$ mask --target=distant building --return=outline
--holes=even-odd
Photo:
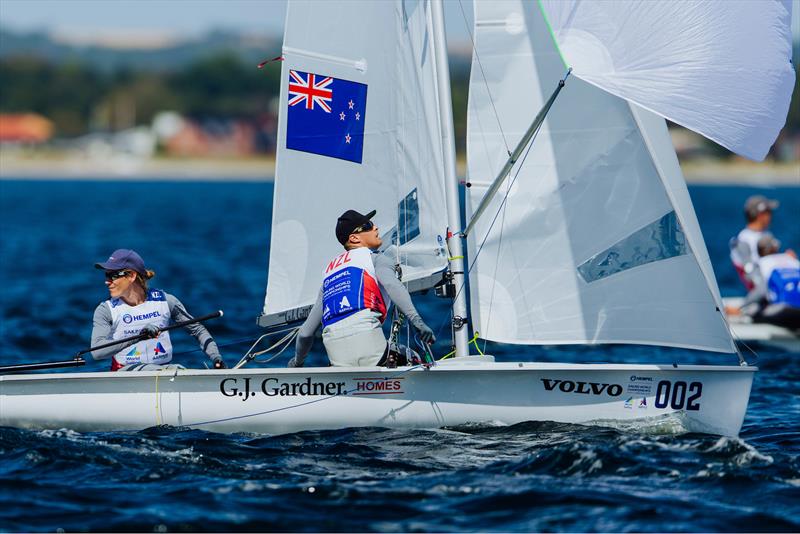
[[[53,123],[46,118],[40,115],[32,113],[25,113],[23,114],[0,114],[0,143],[40,144],[46,142],[52,137],[54,129]]]
[[[176,134],[165,141],[164,145],[167,153],[179,156],[244,156],[255,153],[254,138],[254,129],[251,125],[244,122],[232,120],[206,120],[199,123],[188,119]]]

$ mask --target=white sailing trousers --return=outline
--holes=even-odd
[[[386,349],[387,343],[382,330],[379,314],[366,308],[324,328],[322,334],[323,342],[332,366],[376,366],[383,356]]]

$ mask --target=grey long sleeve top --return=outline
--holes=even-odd
[[[91,346],[98,345],[114,341],[112,331],[112,317],[110,309],[105,300],[96,307],[93,318],[93,327],[91,337]],[[218,346],[206,328],[198,322],[185,327],[188,332],[198,340],[201,348],[211,360],[221,357]],[[193,319],[179,300],[171,294],[164,292],[165,297],[169,308],[172,320],[176,322]],[[101,360],[108,359],[121,350],[136,343],[136,340],[131,342],[93,351],[91,353],[94,360]]]
[[[414,306],[409,292],[396,275],[394,260],[388,255],[381,253],[373,254],[373,261],[375,268],[375,274],[381,290],[399,309],[415,327],[423,323],[421,317]],[[320,289],[317,299],[304,323],[299,329],[295,345],[295,361],[301,366],[313,344],[315,332],[321,324],[322,318],[322,289]]]

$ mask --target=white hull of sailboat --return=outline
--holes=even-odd
[[[432,428],[484,422],[511,424],[527,421],[548,421],[630,427],[657,425],[666,418],[677,423],[676,430],[736,436],[744,420],[755,367],[521,363],[493,363],[490,357],[469,357],[438,365],[433,368],[339,368],[207,370],[22,375],[0,377],[0,426],[40,429],[68,428],[80,431],[135,430],[163,424],[222,432],[286,433],[307,430],[370,426],[402,428]]]
[[[792,352],[800,352],[800,335],[785,327],[767,323],[754,323],[749,317],[740,315],[731,315],[727,317],[734,339],[749,345],[762,345]],[[744,303],[744,298],[724,298],[722,303],[726,306],[740,307]]]

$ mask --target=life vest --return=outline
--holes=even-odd
[[[729,243],[731,260],[738,274],[748,291],[753,289],[753,282],[750,277],[753,268],[757,263],[759,259],[757,248],[758,239],[763,236],[763,232],[752,230],[748,228],[743,228],[736,237],[732,238]]]
[[[150,289],[147,293],[147,300],[143,303],[136,306],[130,306],[121,299],[117,298],[110,299],[106,302],[111,311],[112,319],[112,338],[116,340],[121,339],[139,334],[144,326],[148,324],[153,324],[159,328],[163,328],[169,325],[171,316],[165,293],[157,289]],[[169,332],[161,332],[157,338],[140,341],[119,351],[113,357],[111,370],[115,371],[124,366],[132,364],[143,363],[165,364],[172,360],[172,347]]]
[[[800,308],[800,261],[788,254],[780,253],[762,257],[759,261],[759,269],[767,284],[767,298],[770,303],[783,303]]]
[[[379,314],[381,323],[385,319],[387,306],[378,284],[371,252],[368,248],[364,247],[347,251],[334,258],[328,265],[324,273],[322,285],[323,325],[328,326],[364,309],[370,309]]]

